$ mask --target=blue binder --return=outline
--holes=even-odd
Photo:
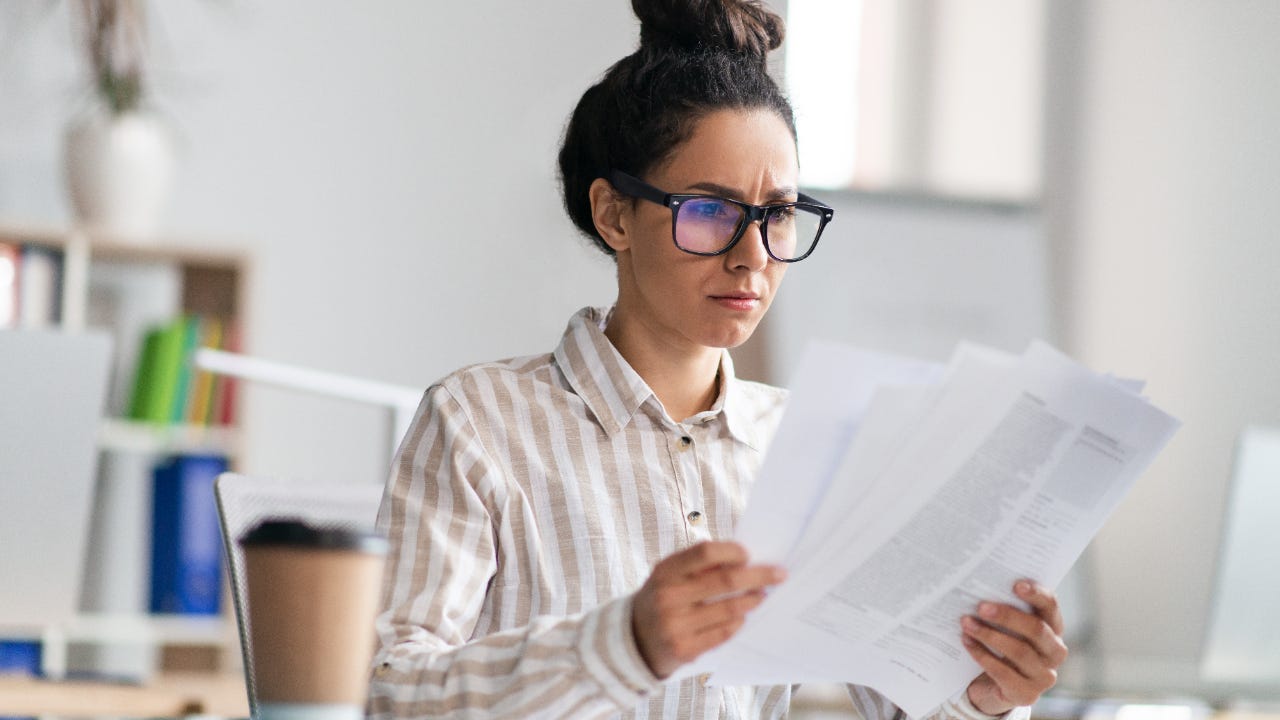
[[[154,613],[217,614],[220,610],[223,581],[222,545],[214,492],[214,480],[229,467],[225,458],[211,455],[183,455],[169,458],[160,463],[154,471],[150,611]]]
[[[18,675],[39,677],[43,676],[42,665],[42,643],[37,641],[0,640],[0,676],[7,675]]]

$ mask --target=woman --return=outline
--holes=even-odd
[[[769,587],[784,580],[783,569],[751,564],[740,546],[727,542],[786,399],[782,390],[736,379],[727,350],[748,340],[776,294],[788,263],[808,256],[833,212],[797,192],[796,140],[791,108],[765,70],[765,56],[782,42],[782,20],[757,3],[743,0],[632,0],[642,24],[640,46],[583,95],[570,121],[559,158],[565,205],[574,223],[617,263],[618,297],[612,309],[584,309],[572,318],[555,352],[460,369],[430,388],[397,458],[380,518],[392,545],[370,701],[373,716],[636,717],[781,717],[787,712],[791,688],[709,688],[696,679],[663,683],[676,669],[732,636]],[[1065,654],[1054,596],[1032,587],[1020,592],[1036,613],[990,604],[996,614],[964,627],[974,658],[988,671],[939,710],[940,716],[979,718],[1027,705],[1049,686]],[[896,709],[872,690],[851,687],[851,695],[867,718],[890,718]]]

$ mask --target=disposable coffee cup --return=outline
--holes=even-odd
[[[240,539],[245,561],[251,652],[258,718],[265,720],[352,720],[363,717],[375,636],[374,628],[386,551],[386,541],[375,534],[311,526],[296,519],[265,520]]]

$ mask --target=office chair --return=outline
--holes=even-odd
[[[374,530],[383,487],[375,484],[341,484],[278,480],[224,473],[216,479],[215,488],[219,518],[223,536],[243,659],[245,678],[251,717],[258,717],[258,706],[254,678],[244,557],[238,541],[249,530],[267,517],[288,517],[302,520],[319,527],[348,529],[369,532]]]

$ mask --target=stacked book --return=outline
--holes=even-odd
[[[62,280],[64,260],[62,250],[37,244],[0,242],[0,328],[17,327],[43,327],[58,324],[61,313]]]
[[[149,610],[155,613],[218,614],[221,602],[221,544],[213,492],[214,479],[229,466],[226,458],[216,454],[182,454],[161,458],[153,472]],[[235,380],[194,368],[191,357],[198,348],[237,349],[238,341],[234,327],[223,318],[188,314],[147,330],[143,336],[128,413],[131,419],[155,424],[224,425],[233,424]]]
[[[237,349],[238,339],[234,327],[220,318],[186,315],[161,326],[154,327],[146,332],[140,354],[128,414],[131,419],[159,424],[225,425],[233,423],[235,404],[234,380],[193,368],[191,358],[197,348]]]

